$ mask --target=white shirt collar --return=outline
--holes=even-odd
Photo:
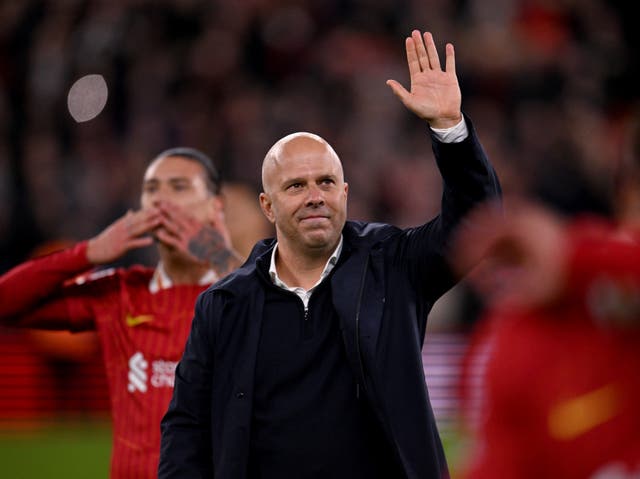
[[[170,288],[173,286],[173,282],[166,272],[162,262],[159,262],[149,283],[149,289],[150,293],[154,294],[162,290]],[[198,285],[207,285],[212,284],[219,279],[218,275],[213,269],[209,269],[198,281]]]
[[[330,273],[334,268],[338,260],[342,250],[343,244],[343,238],[341,234],[338,244],[328,260],[318,280],[308,291],[301,287],[291,287],[282,281],[278,275],[275,262],[278,246],[278,242],[274,247],[271,256],[269,271],[269,275],[273,283],[280,288],[293,292],[300,297],[304,304],[305,308],[307,308],[310,297],[313,291]]]

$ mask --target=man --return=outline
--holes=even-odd
[[[461,386],[465,424],[473,440],[463,477],[471,479],[560,477],[570,479],[632,478],[640,475],[640,414],[637,406],[640,399],[640,279],[640,231],[628,222],[616,224],[602,218],[562,219],[541,206],[519,200],[511,201],[505,214],[496,215],[494,210],[482,208],[473,213],[475,223],[486,232],[479,241],[462,229],[453,249],[456,263],[472,263],[484,258],[468,279],[486,300],[488,308],[474,333],[464,363]]]
[[[499,185],[468,120],[462,117],[460,91],[455,73],[453,45],[446,46],[446,71],[442,71],[431,33],[414,32],[405,42],[411,79],[411,93],[391,79],[389,85],[407,107],[431,125],[435,155],[445,183],[441,215],[422,226],[403,230],[387,225],[345,221],[348,189],[338,155],[324,139],[309,133],[295,133],[279,140],[267,153],[262,168],[263,190],[259,201],[266,216],[275,226],[277,239],[258,242],[245,266],[200,296],[187,347],[177,369],[173,399],[163,420],[159,477],[274,478],[278,477],[317,478],[441,478],[449,474],[429,401],[420,357],[428,313],[435,300],[454,283],[444,258],[451,229],[476,202],[499,195]]]
[[[61,329],[75,331],[96,330],[101,341],[110,393],[114,424],[111,478],[150,478],[156,476],[159,451],[159,423],[171,397],[175,364],[180,357],[187,337],[197,295],[215,281],[227,274],[240,263],[231,246],[224,222],[219,177],[210,159],[199,151],[188,148],[177,148],[163,152],[149,164],[144,176],[140,210],[128,212],[95,237],[60,252],[26,262],[0,277],[0,319],[4,325],[32,328]],[[155,269],[140,266],[87,272],[97,265],[111,263],[130,250],[150,245],[156,241],[160,259]]]

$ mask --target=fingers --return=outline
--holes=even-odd
[[[117,259],[129,250],[148,246],[154,242],[152,238],[144,235],[150,232],[159,224],[160,220],[157,211],[129,211],[88,242],[87,255],[87,259],[93,264],[103,264],[111,262]]]
[[[422,34],[418,30],[414,30],[409,38],[406,39],[406,43],[407,59],[411,76],[423,71],[430,70],[441,70],[441,66],[436,46],[432,35],[429,31]]]
[[[186,236],[187,238],[197,233],[202,227],[201,222],[192,217],[182,209],[179,207],[170,203],[162,203],[158,205],[161,213],[162,224],[168,232],[178,237]]]
[[[183,209],[173,204],[166,202],[157,205],[162,214],[161,227],[156,230],[156,237],[158,241],[181,252],[192,259],[202,263],[208,260],[207,252],[215,243],[211,238],[209,230],[215,231],[214,227],[208,226],[197,219],[191,216]]]
[[[471,285],[491,302],[498,301],[503,304],[522,305],[540,304],[550,301],[558,294],[562,287],[566,242],[563,223],[551,213],[534,204],[523,202],[515,198],[511,198],[504,214],[492,209],[485,204],[469,214],[467,222],[473,226],[460,230],[454,244],[452,262],[455,269],[460,273],[465,268],[474,267],[469,277]]]
[[[176,249],[180,249],[185,250],[186,246],[182,240],[176,235],[172,232],[165,228],[159,228],[155,233],[155,237],[159,242],[172,247]]]
[[[172,235],[179,237],[181,233],[185,228],[184,219],[182,215],[174,208],[164,205],[160,206],[161,214],[161,223],[165,230]]]
[[[431,69],[428,54],[423,41],[420,33],[418,30],[414,30],[411,37],[413,42],[416,54],[418,58],[421,70],[422,71]]]
[[[431,69],[441,70],[440,62],[436,47],[433,38],[432,34],[429,32],[424,32],[423,36],[426,47],[427,59]]]
[[[148,233],[158,226],[160,223],[160,214],[158,210],[154,209],[147,210],[141,210],[136,212],[128,211],[123,219],[127,235],[131,237],[138,237]]]
[[[412,78],[421,72],[421,68],[414,42],[414,40],[410,37],[408,37],[405,42],[406,52],[410,76]]]
[[[152,245],[154,241],[153,237],[149,236],[140,237],[131,239],[126,243],[127,249],[134,249],[146,247]]]
[[[406,102],[410,94],[404,87],[394,80],[387,80],[386,84],[391,88],[393,92],[402,102],[406,104]]]
[[[446,51],[445,68],[446,72],[451,73],[455,75],[456,74],[455,61],[455,52],[454,47],[451,43],[447,43],[445,50]]]

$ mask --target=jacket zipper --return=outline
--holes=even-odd
[[[367,255],[361,279],[356,309],[355,324],[356,322],[355,333],[356,350],[358,358],[358,364],[360,368],[360,372],[363,383],[363,386],[366,390],[364,366],[362,361],[361,352],[359,328],[360,324],[360,312],[364,291],[364,287],[367,269],[368,268],[369,256]],[[356,382],[356,396],[359,400],[360,392],[360,385],[358,379]]]

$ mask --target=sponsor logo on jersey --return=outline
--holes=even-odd
[[[149,369],[149,362],[141,352],[137,352],[129,359],[128,386],[128,390],[132,393],[136,392],[146,393],[149,387],[156,388],[173,388],[174,384],[175,370],[178,361],[172,361],[160,359],[152,361]]]
[[[80,285],[88,282],[97,280],[106,277],[114,275],[116,272],[116,268],[112,267],[101,269],[96,270],[76,276],[72,281],[76,284]]]
[[[135,327],[145,323],[149,323],[154,319],[153,315],[148,315],[146,314],[134,316],[130,314],[127,314],[125,319],[127,326],[131,327]]]
[[[572,440],[598,426],[612,419],[619,411],[620,395],[615,385],[610,384],[575,397],[567,399],[554,406],[551,410],[548,419],[549,432],[553,438],[560,440]]]

